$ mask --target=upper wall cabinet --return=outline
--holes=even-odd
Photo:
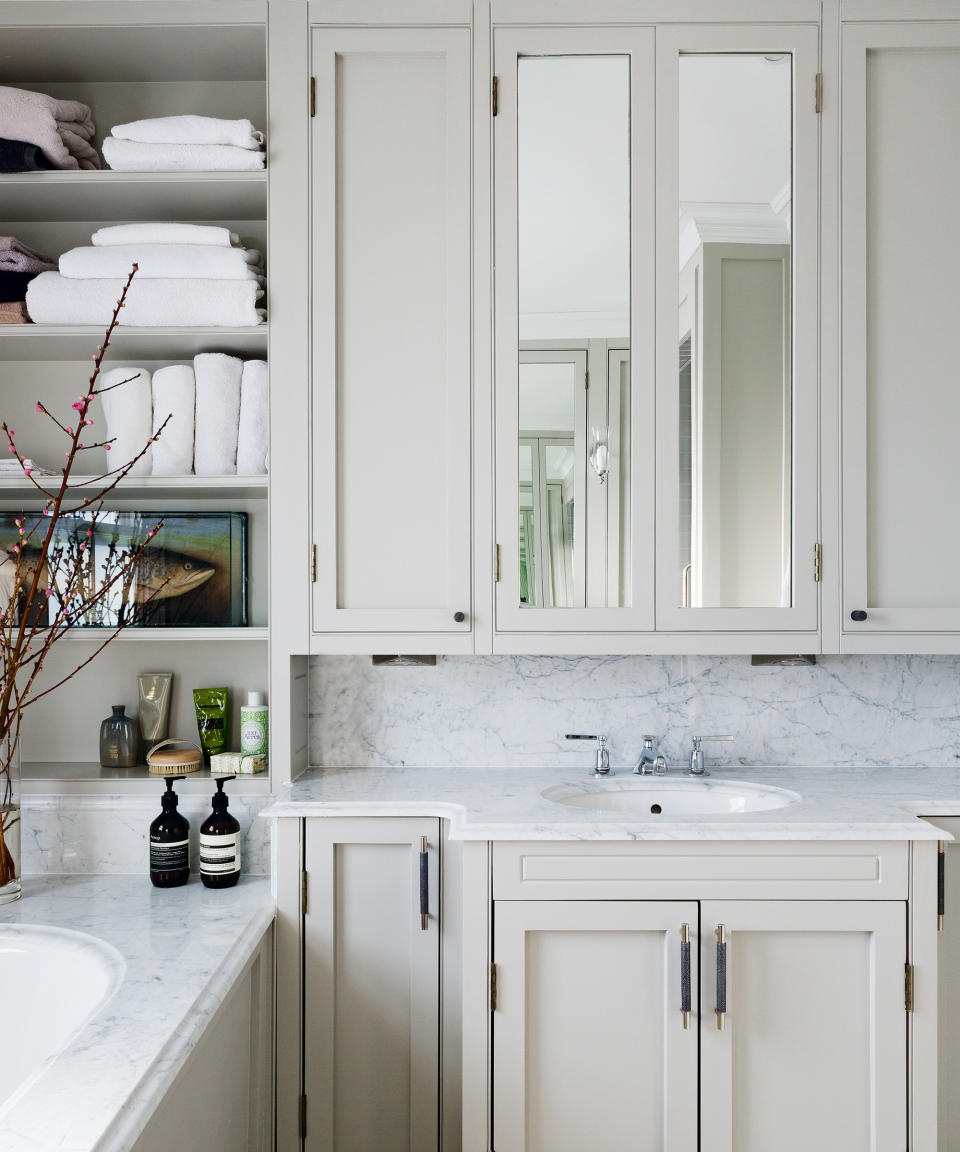
[[[818,32],[813,26],[659,28],[657,32],[657,458],[656,615],[658,630],[814,631],[818,621],[816,550],[818,539],[818,382],[817,345],[818,125],[813,96],[818,65]]]
[[[312,53],[316,89],[312,139],[312,283],[313,513],[315,552],[313,633],[357,633],[356,650],[368,650],[373,634],[420,634],[434,651],[471,651],[471,221],[470,33],[467,28],[324,28],[313,31]],[[315,635],[314,646],[323,651],[324,637]]]
[[[960,547],[953,508],[960,485],[960,456],[957,449],[960,401],[952,343],[945,338],[957,325],[957,254],[960,234],[956,205],[960,163],[950,143],[960,136],[960,22],[851,24],[843,29],[842,214],[843,612],[842,651],[957,651],[960,644],[960,596],[957,589]]]
[[[797,634],[815,651],[818,622],[818,389],[817,346],[818,128],[813,96],[819,56],[816,26],[741,25],[614,28],[497,28],[493,37],[499,108],[494,123],[496,536],[500,557],[495,620],[499,633],[633,634],[636,651],[696,643],[678,634],[726,634],[728,650],[758,650],[756,633]],[[593,651],[611,641],[592,639]]]

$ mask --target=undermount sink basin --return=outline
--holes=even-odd
[[[666,817],[718,814],[742,814],[783,808],[798,801],[800,797],[797,793],[777,787],[734,781],[687,779],[669,780],[662,777],[638,777],[630,775],[611,779],[560,784],[545,789],[541,794],[546,800],[580,809],[640,815],[662,815]]]

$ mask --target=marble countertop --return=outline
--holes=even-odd
[[[43,925],[83,932],[113,945],[126,965],[117,991],[0,1120],[0,1146],[6,1152],[121,1152],[130,1149],[274,919],[274,906],[269,879],[244,875],[236,888],[209,891],[194,877],[185,888],[153,889],[147,876],[58,876],[25,878],[22,899],[0,907],[0,924]]]
[[[669,788],[690,779],[681,771],[672,770],[666,777],[638,778],[622,767],[612,779],[593,780],[586,766],[581,774],[567,768],[545,769],[416,768],[408,765],[368,768],[312,769],[281,791],[261,813],[264,817],[433,815],[449,819],[451,838],[465,840],[780,840],[933,840],[945,835],[918,817],[960,815],[960,768],[900,767],[715,767],[705,784],[740,780],[755,786],[787,789],[800,795],[790,806],[749,813],[673,816],[601,811],[572,807],[544,798],[543,792],[558,785],[583,785],[609,791],[621,787]]]

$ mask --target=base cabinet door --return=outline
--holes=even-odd
[[[906,960],[906,905],[899,902],[721,901],[701,904],[703,986],[701,1028],[701,1119],[703,1152],[902,1152],[907,1146],[907,1017],[904,998],[904,967]]]
[[[494,954],[496,966],[496,1009],[493,1015],[493,1148],[498,1152],[638,1152],[697,1152],[697,906],[695,902],[500,901],[494,905]],[[688,978],[694,1012],[684,1016],[682,999]],[[683,949],[684,924],[692,943]]]
[[[304,920],[304,1091],[306,1098],[305,1152],[437,1152],[439,1111],[439,998],[440,994],[439,863],[440,826],[437,818],[307,819],[304,850],[309,892]]]

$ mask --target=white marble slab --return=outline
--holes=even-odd
[[[960,770],[940,767],[714,767],[709,781],[738,781],[790,790],[801,798],[786,807],[744,814],[705,815],[629,814],[568,807],[541,795],[559,784],[585,784],[608,791],[626,784],[656,789],[657,778],[638,778],[621,769],[613,779],[596,781],[589,774],[590,751],[580,750],[580,767],[470,769],[397,767],[314,769],[283,790],[263,812],[263,817],[434,815],[449,819],[451,837],[464,840],[930,840],[945,835],[920,819],[917,814],[960,814]],[[662,779],[666,783],[688,779],[677,770]]]
[[[0,908],[0,923],[51,925],[87,933],[115,947],[126,965],[118,990],[8,1113],[0,1117],[0,1147],[5,1152],[123,1152],[129,1150],[273,921],[274,909],[268,880],[244,877],[233,890],[207,890],[197,880],[180,889],[155,890],[146,877],[27,877],[22,899]],[[16,1043],[16,1037],[4,1037],[4,1043]]]
[[[579,766],[584,750],[563,740],[566,731],[608,733],[615,764],[633,764],[645,732],[659,735],[663,752],[674,766],[687,759],[692,734],[733,734],[734,743],[710,746],[710,758],[721,764],[835,765],[960,767],[960,658],[949,656],[828,656],[807,667],[751,667],[749,657],[663,657],[641,656],[553,657],[520,656],[440,657],[436,667],[372,667],[369,657],[318,656],[310,660],[310,764],[315,767],[413,765],[442,768]]]
[[[148,875],[150,822],[160,813],[159,786],[156,798],[145,796],[85,794],[53,795],[27,795],[23,799],[22,869],[25,875],[56,874]],[[267,798],[261,795],[230,795],[230,812],[240,821],[242,830],[241,865],[244,872],[263,876],[270,873],[269,823],[258,818]],[[195,869],[199,869],[198,829],[211,810],[210,795],[180,794],[178,809],[190,822],[191,856]]]

